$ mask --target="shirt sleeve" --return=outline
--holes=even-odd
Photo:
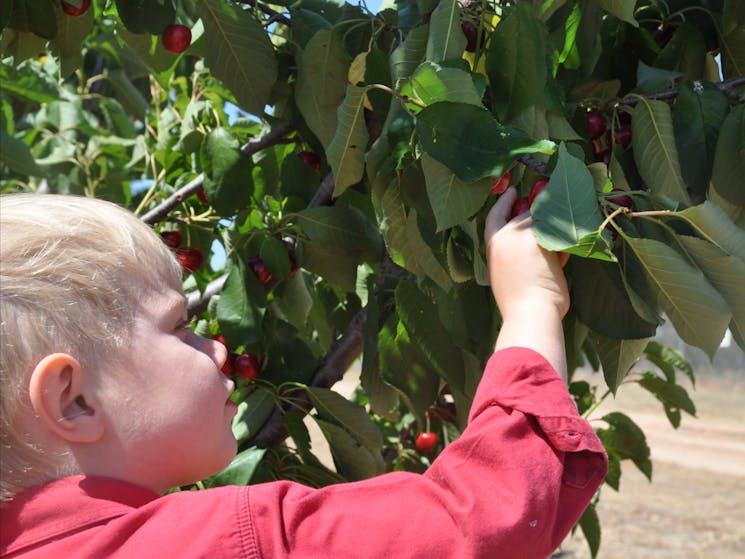
[[[298,558],[338,557],[357,558],[383,557],[414,558],[450,557],[455,559],[504,557],[545,558],[553,552],[580,516],[607,472],[607,456],[592,427],[579,416],[562,380],[542,356],[526,348],[508,348],[492,355],[474,399],[467,426],[461,437],[447,447],[423,475],[395,472],[367,480],[314,489],[287,481],[246,487],[244,505],[250,518],[252,546],[261,558],[289,557]]]

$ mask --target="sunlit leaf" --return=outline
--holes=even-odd
[[[559,148],[558,160],[548,184],[535,199],[531,208],[534,224],[534,233],[540,245],[549,250],[566,250],[570,252],[578,251],[587,257],[597,251],[582,249],[587,237],[598,232],[603,221],[598,205],[592,176],[583,162],[570,154],[563,144]],[[598,245],[600,252],[608,251],[603,242]]]
[[[361,180],[364,173],[365,155],[368,139],[368,134],[364,117],[364,107],[366,96],[366,88],[349,85],[343,103],[339,106],[337,114],[338,126],[331,142],[325,152],[334,174],[334,196],[339,196],[348,188]]]
[[[205,60],[215,78],[221,80],[235,96],[239,104],[246,110],[257,115],[263,114],[265,106],[269,100],[271,90],[277,78],[277,63],[274,49],[264,29],[251,14],[224,0],[204,0],[201,4],[200,15],[205,27],[204,38],[207,44]]]
[[[328,146],[333,139],[337,126],[337,110],[343,102],[346,93],[348,68],[349,64],[342,39],[338,34],[330,30],[321,30],[316,33],[306,46],[298,60],[298,69],[296,101],[299,109],[308,126],[324,146]]]
[[[535,141],[519,131],[503,127],[482,107],[462,103],[438,102],[423,109],[416,117],[416,129],[423,151],[448,167],[463,181],[471,182],[484,177],[501,176],[521,154],[538,152],[551,153],[556,145],[547,140]]]

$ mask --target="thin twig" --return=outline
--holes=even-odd
[[[141,220],[151,225],[159,222],[166,218],[169,213],[177,206],[189,197],[197,193],[203,187],[205,175],[201,173],[186,185],[176,191],[164,201],[141,217]],[[261,150],[281,142],[285,139],[284,138],[292,129],[290,125],[282,125],[272,130],[263,136],[253,139],[240,148],[240,152],[245,156],[249,157]]]

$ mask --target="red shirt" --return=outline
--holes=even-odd
[[[469,424],[460,438],[449,445],[423,475],[397,472],[362,481],[315,489],[285,481],[243,487],[233,486],[161,496],[140,487],[114,479],[80,476],[63,478],[21,493],[1,511],[0,556],[18,558],[211,558],[411,558],[545,558],[555,550],[582,513],[606,473],[607,461],[602,445],[587,422],[580,418],[563,382],[541,355],[523,348],[510,348],[496,353],[489,362],[470,411]]]

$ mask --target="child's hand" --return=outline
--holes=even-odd
[[[493,293],[503,319],[503,325],[497,344],[497,349],[511,345],[517,345],[534,348],[548,358],[561,375],[565,367],[563,356],[563,337],[561,322],[569,307],[569,295],[559,255],[545,250],[538,245],[531,228],[530,214],[525,213],[508,221],[512,206],[517,196],[516,189],[510,188],[500,198],[487,216],[484,233],[489,277]]]

